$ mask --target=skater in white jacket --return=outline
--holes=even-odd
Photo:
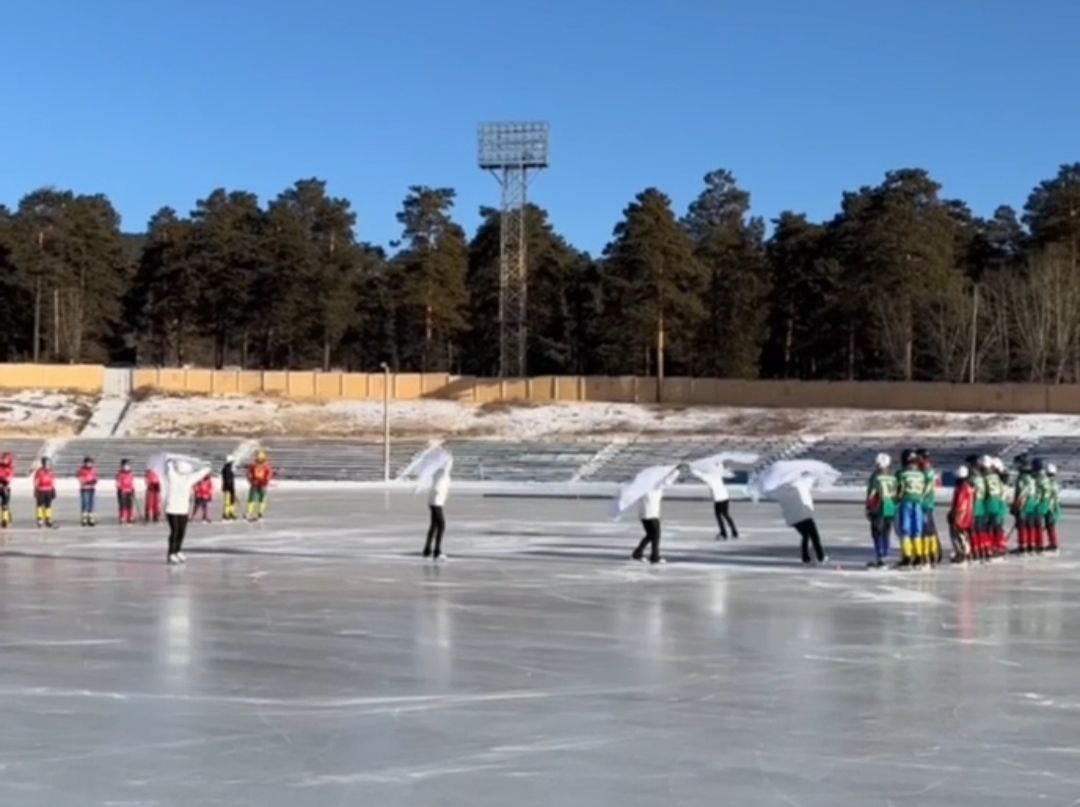
[[[430,519],[422,556],[439,560],[445,559],[441,547],[446,527],[444,509],[449,495],[453,458],[450,452],[435,445],[416,458],[402,474],[406,477],[415,474],[417,478],[415,492],[418,494],[429,490],[428,503]]]
[[[446,526],[444,508],[448,498],[451,480],[450,473],[452,461],[437,470],[434,474],[428,500],[430,515],[430,522],[422,557],[431,557],[436,560],[446,559],[441,550],[442,541]]]
[[[779,504],[783,518],[788,525],[794,527],[802,539],[801,556],[804,564],[813,563],[809,550],[812,544],[817,563],[824,563],[827,559],[814,518],[813,487],[818,484],[828,485],[835,484],[841,473],[826,463],[815,460],[786,460],[773,463],[767,470],[753,479],[750,485],[751,496],[756,500],[763,495],[771,497]]]
[[[167,561],[170,565],[184,563],[186,559],[181,550],[186,532],[191,506],[192,493],[196,484],[212,472],[209,464],[195,458],[166,454],[155,456],[147,463],[147,467],[155,471],[162,482],[163,487],[164,509],[169,529],[169,537]]]

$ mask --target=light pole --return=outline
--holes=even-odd
[[[380,366],[383,372],[383,458],[384,482],[390,481],[390,431],[389,410],[390,388],[390,368],[386,362],[382,362]]]

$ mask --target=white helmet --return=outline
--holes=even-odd
[[[879,453],[875,459],[875,467],[882,470],[887,469],[891,463],[891,457],[886,453]]]
[[[993,467],[996,471],[1001,472],[1005,472],[1005,465],[1003,460],[999,457],[995,457],[993,460]]]
[[[234,455],[230,454],[228,455],[227,455],[225,459],[226,463],[234,463],[235,461]]]
[[[965,465],[961,465],[956,471],[955,475],[957,479],[963,480],[969,478],[969,468]]]
[[[994,468],[994,461],[992,457],[988,455],[984,455],[980,457],[978,464],[980,468],[989,470]]]
[[[1057,472],[1056,464],[1052,463],[1048,463],[1046,466],[1046,473],[1050,476],[1055,476]]]

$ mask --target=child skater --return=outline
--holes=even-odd
[[[891,534],[896,514],[897,478],[890,472],[891,458],[887,453],[881,453],[876,456],[874,470],[867,485],[866,506],[866,514],[870,524],[870,530],[875,552],[875,560],[868,565],[874,568],[881,568],[885,566],[890,552]]]
[[[953,547],[952,563],[968,562],[974,559],[972,544],[972,537],[975,524],[975,489],[971,479],[970,467],[962,464],[957,470],[952,502],[948,515],[951,542]]]
[[[162,482],[157,471],[147,467],[145,477],[146,492],[145,515],[145,521],[156,523],[160,522],[162,511]]]
[[[201,511],[203,523],[210,523],[211,519],[209,509],[213,493],[213,483],[211,475],[208,475],[197,483],[194,489],[194,506],[191,517],[193,521],[197,519]]]
[[[97,470],[93,459],[87,455],[77,473],[80,495],[81,527],[95,527],[95,518],[94,514],[95,506],[96,489],[99,479]]]
[[[119,513],[119,524],[124,525],[130,525],[135,523],[135,475],[128,460],[124,459],[121,463],[120,469],[116,476],[116,485]]]

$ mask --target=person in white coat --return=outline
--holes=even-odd
[[[211,473],[209,465],[197,465],[189,460],[172,457],[168,457],[165,462],[165,514],[169,529],[169,540],[167,562],[171,565],[183,563],[187,560],[181,551],[186,531],[191,505],[192,492],[196,484]]]
[[[436,470],[433,476],[428,500],[430,515],[430,522],[422,557],[431,557],[437,560],[445,559],[441,549],[442,541],[446,526],[445,521],[444,508],[448,498],[451,480],[450,473],[453,462],[449,462]]]
[[[723,473],[706,474],[700,477],[710,490],[714,504],[714,514],[719,530],[716,540],[727,540],[729,528],[732,540],[737,540],[739,536],[737,527],[730,514],[730,496]]]
[[[773,490],[770,495],[779,504],[783,518],[788,525],[794,527],[802,539],[801,548],[802,563],[809,564],[813,562],[809,550],[812,545],[818,563],[824,563],[828,558],[824,551],[819,533],[814,518],[814,504],[812,494],[812,488],[815,482],[813,476],[805,475]]]

